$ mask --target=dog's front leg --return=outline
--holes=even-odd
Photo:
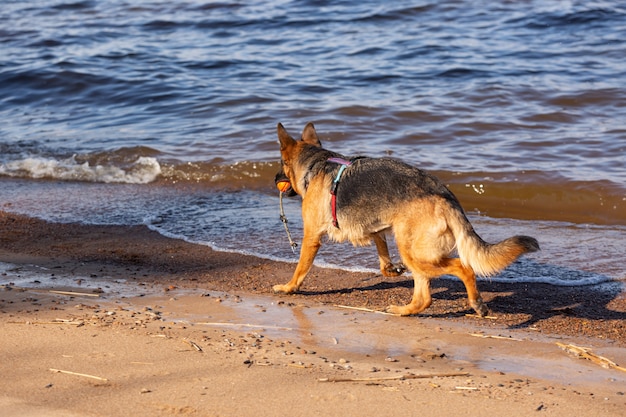
[[[305,277],[311,268],[315,257],[321,245],[321,235],[306,236],[306,232],[303,238],[300,256],[296,269],[292,278],[287,284],[273,286],[273,291],[277,293],[285,293],[287,294],[295,292],[299,289]]]
[[[385,232],[381,231],[382,232],[373,233],[372,237],[375,243],[377,249],[380,265],[380,269],[383,276],[390,277],[402,275],[405,272],[406,268],[402,263],[394,264],[391,260],[386,239]]]

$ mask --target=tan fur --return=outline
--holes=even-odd
[[[301,141],[295,141],[279,123],[278,130],[284,174],[288,177],[295,191],[302,196],[302,213],[304,232],[300,258],[292,279],[286,284],[273,286],[275,292],[291,293],[298,290],[311,267],[324,235],[335,241],[349,241],[356,245],[370,244],[373,239],[378,252],[381,271],[385,276],[395,276],[402,273],[405,267],[395,265],[391,262],[385,236],[385,232],[393,232],[402,261],[412,273],[415,285],[411,302],[404,306],[388,306],[387,311],[401,315],[417,314],[431,305],[430,279],[449,274],[459,277],[466,287],[470,306],[480,315],[485,315],[488,311],[477,288],[475,271],[482,275],[491,275],[503,269],[522,254],[540,249],[535,239],[524,236],[515,236],[494,245],[486,243],[477,235],[453,196],[422,193],[415,197],[407,196],[403,203],[382,209],[376,213],[377,223],[366,225],[347,215],[338,215],[340,228],[333,226],[330,208],[331,197],[329,192],[333,178],[328,175],[316,175],[306,183],[307,167],[298,162],[301,153],[322,146],[313,126],[310,122],[304,129]],[[460,257],[451,259],[450,255],[456,249]]]

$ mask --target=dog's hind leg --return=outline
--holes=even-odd
[[[444,274],[449,274],[457,276],[464,284],[467,292],[469,305],[472,307],[479,316],[483,317],[488,314],[488,308],[484,303],[477,287],[476,277],[474,271],[469,267],[464,266],[458,258],[446,258],[441,261],[440,267],[445,271]]]
[[[297,291],[301,286],[304,279],[311,268],[315,257],[321,245],[321,235],[309,235],[308,237],[306,233],[303,238],[300,256],[296,269],[292,278],[287,284],[273,286],[273,291],[277,293],[284,293],[288,294]]]
[[[394,264],[391,260],[386,239],[385,232],[381,231],[382,232],[373,233],[371,236],[375,243],[377,249],[380,265],[380,269],[383,276],[390,277],[402,275],[405,272],[406,268],[402,263]]]
[[[468,295],[468,300],[470,305],[480,317],[487,315],[488,311],[477,288],[475,274],[471,268],[463,266],[458,258],[444,258],[439,263],[435,264],[428,262],[417,262],[413,260],[405,259],[414,277],[414,291],[412,299],[410,303],[404,306],[389,306],[386,312],[402,315],[413,315],[419,313],[431,305],[430,284],[430,279],[449,274],[459,277],[464,284]]]

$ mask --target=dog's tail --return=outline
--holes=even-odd
[[[471,267],[477,275],[492,276],[505,268],[523,254],[540,250],[538,242],[535,238],[528,236],[514,236],[495,244],[486,243],[474,230],[461,208],[452,207],[448,216],[448,224],[455,237],[458,254],[463,265]]]

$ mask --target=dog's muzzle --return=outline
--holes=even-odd
[[[290,181],[288,177],[282,172],[277,173],[275,177],[275,183],[277,187],[282,193],[288,197],[293,197],[297,195],[297,194],[293,189]]]

